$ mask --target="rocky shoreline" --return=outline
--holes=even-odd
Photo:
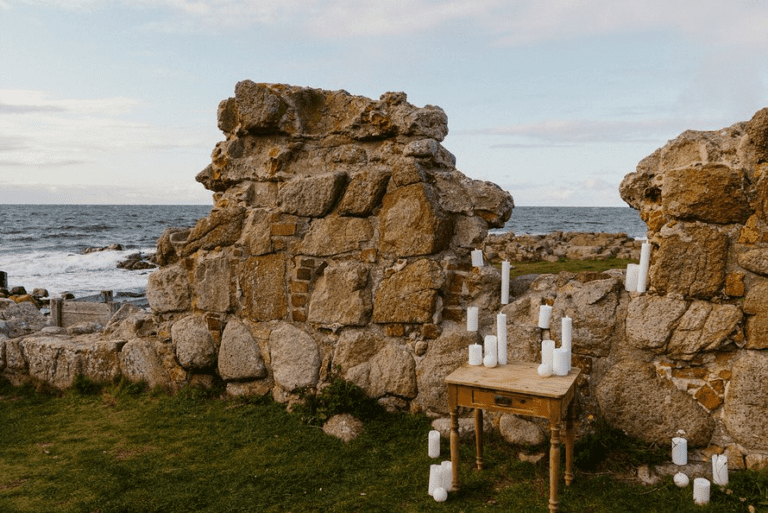
[[[490,262],[497,263],[505,260],[512,262],[529,262],[544,261],[555,262],[563,259],[570,260],[584,260],[593,259],[602,260],[613,258],[639,260],[642,241],[630,237],[625,233],[579,232],[569,232],[557,231],[542,235],[516,235],[512,232],[489,234],[483,244],[484,257]]]

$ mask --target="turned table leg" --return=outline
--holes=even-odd
[[[475,422],[476,448],[476,457],[478,471],[483,469],[483,457],[482,453],[483,449],[483,412],[481,408],[476,408],[474,412]]]
[[[574,445],[575,441],[574,423],[575,409],[573,403],[569,407],[566,422],[566,438],[565,442],[566,446],[566,457],[565,480],[566,487],[572,483],[574,477],[573,472]]]
[[[450,438],[450,446],[452,469],[452,487],[454,491],[459,491],[459,434],[458,409],[457,407],[450,410],[450,419],[451,423]]]
[[[559,423],[551,423],[551,430],[550,464],[550,491],[549,508],[550,512],[557,512],[559,504],[557,500],[560,454],[560,427]]]

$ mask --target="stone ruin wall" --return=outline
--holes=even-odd
[[[219,106],[219,126],[227,137],[213,151],[212,163],[196,178],[214,193],[214,209],[192,229],[167,229],[157,244],[161,268],[151,275],[147,293],[152,313],[123,308],[101,334],[80,335],[51,328],[0,342],[0,371],[16,383],[26,376],[64,388],[80,373],[101,381],[119,375],[173,388],[224,380],[229,394],[273,394],[278,401],[291,402],[298,388],[322,386],[335,370],[389,407],[440,416],[448,413],[443,378],[467,360],[467,346],[494,332],[496,312],[507,314],[510,359],[540,361],[539,305],[553,304],[552,339],[560,340],[559,317],[573,317],[574,365],[584,370],[577,391],[583,429],[589,429],[589,418],[600,415],[632,435],[665,443],[680,429],[686,430],[690,445],[728,454],[731,468],[768,465],[768,337],[768,110],[758,112],[752,120],[715,132],[686,132],[647,158],[620,184],[621,197],[640,212],[653,245],[648,293],[625,292],[622,272],[544,275],[517,288],[510,305],[500,305],[500,275],[496,267],[471,268],[469,250],[483,246],[489,227],[501,227],[512,212],[512,197],[491,183],[471,180],[455,169],[455,159],[440,143],[447,133],[447,116],[437,107],[414,108],[402,93],[386,93],[378,102],[337,92],[244,82]],[[509,416],[489,416],[510,442],[538,443],[544,439],[539,425]],[[479,332],[467,333],[464,312],[470,304],[481,308]],[[499,254],[502,247],[484,245]]]
[[[212,162],[196,179],[215,194],[212,213],[190,230],[168,230],[158,244],[158,259],[163,267],[152,275],[146,292],[152,310],[170,324],[170,340],[183,371],[177,375],[218,372],[232,394],[270,392],[284,402],[300,387],[314,387],[328,380],[334,368],[376,398],[400,408],[443,410],[442,377],[456,367],[477,335],[463,332],[465,305],[479,301],[495,311],[499,300],[485,291],[486,282],[499,283],[499,272],[472,273],[468,251],[481,245],[490,227],[502,227],[513,209],[512,197],[493,184],[469,179],[455,168],[455,157],[439,143],[448,133],[446,114],[438,107],[415,108],[402,93],[385,93],[378,102],[345,93],[245,81],[236,85],[235,97],[222,101],[218,111],[219,127],[227,137],[213,151]],[[449,366],[441,361],[449,354]],[[447,369],[435,374],[435,366]]]

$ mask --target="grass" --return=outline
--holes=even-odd
[[[630,259],[609,258],[604,260],[568,260],[564,259],[554,262],[541,261],[531,262],[512,262],[512,268],[510,272],[511,279],[528,274],[556,274],[562,271],[566,271],[576,273],[583,271],[601,272],[613,268],[624,269],[630,263],[636,263],[639,261]]]
[[[480,511],[547,512],[548,484],[547,458],[538,464],[517,461],[515,456],[521,448],[510,447],[497,434],[486,437],[483,472],[474,468],[474,444],[468,441],[461,443],[461,491],[451,493],[446,503],[437,503],[426,494],[431,460],[426,454],[429,420],[423,416],[379,412],[366,418],[364,434],[347,444],[324,434],[321,429],[267,398],[223,400],[197,390],[172,397],[123,382],[97,387],[85,382],[63,394],[40,393],[31,387],[13,387],[0,378],[0,512],[297,512]],[[615,480],[611,469],[659,456],[636,441],[622,439],[622,434],[599,426],[594,435],[578,441],[577,454],[582,453],[573,485],[559,492],[562,512],[673,512],[746,511],[749,504],[768,510],[768,474],[761,472],[731,472],[730,494],[713,489],[712,503],[704,508],[693,505],[691,487],[680,490],[668,479],[653,488]],[[442,459],[449,459],[448,442],[442,442]],[[314,413],[329,404],[325,396]],[[337,385],[342,396],[350,391]]]

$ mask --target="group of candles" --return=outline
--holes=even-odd
[[[539,375],[547,377],[553,374],[560,376],[565,376],[570,372],[571,368],[572,346],[572,319],[566,315],[561,321],[561,347],[557,348],[554,340],[548,339],[541,340],[541,350],[542,360],[538,370]],[[539,328],[549,330],[552,313],[552,306],[546,305],[541,305],[539,312],[539,320],[538,324]]]
[[[625,279],[625,290],[632,292],[638,292],[642,293],[646,292],[648,272],[649,272],[651,244],[646,242],[641,245],[640,264],[628,264]]]
[[[727,486],[729,482],[727,455],[712,455],[712,475],[714,484],[720,486]],[[705,478],[700,477],[693,480],[693,499],[696,504],[701,505],[709,503],[711,485],[709,480]],[[687,440],[680,436],[672,438],[672,460],[675,465],[687,465]],[[675,484],[680,487],[686,487],[689,483],[689,478],[685,473],[679,472],[674,477]]]
[[[509,261],[502,261],[501,278],[501,304],[509,304],[510,274],[510,269],[511,269]],[[483,267],[484,264],[482,250],[478,249],[471,251],[471,262],[473,267]]]
[[[444,502],[447,498],[447,493],[452,490],[452,464],[449,459],[438,464],[430,465],[430,469],[428,490],[428,494],[434,498],[436,502]],[[428,441],[428,457],[437,459],[440,455],[440,435],[439,431],[433,430],[429,432]]]
[[[483,345],[477,344],[471,344],[469,347],[469,365],[484,365],[487,367],[494,367],[499,364],[503,365],[507,365],[507,318],[504,313],[497,314],[496,335],[489,335],[485,336]],[[467,312],[467,330],[476,332],[478,328],[478,307],[468,307]]]

